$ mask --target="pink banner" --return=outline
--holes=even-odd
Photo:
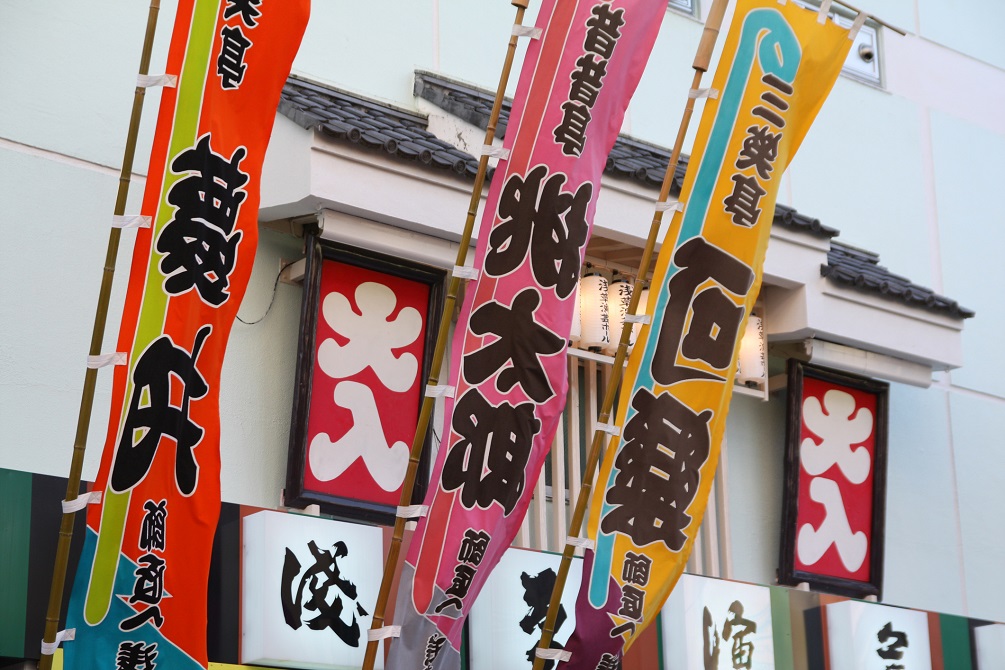
[[[666,8],[666,0],[545,0],[537,21],[543,35],[530,43],[504,145],[511,153],[496,168],[479,232],[475,266],[481,270],[479,279],[469,285],[452,347],[451,384],[455,389],[427,501],[431,511],[420,522],[405,563],[395,620],[402,625],[401,638],[391,645],[389,668],[438,668],[458,668],[462,624],[487,576],[511,542],[523,518],[566,401],[567,383],[566,347],[574,311],[575,292],[605,164],[655,40]]]

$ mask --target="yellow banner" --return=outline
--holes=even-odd
[[[685,212],[675,214],[659,255],[646,314],[652,315],[652,325],[643,327],[629,362],[616,419],[623,432],[608,448],[591,504],[588,532],[597,545],[588,555],[576,614],[577,630],[567,648],[573,655],[567,669],[605,667],[622,653],[659,611],[683,570],[702,518],[717,464],[736,368],[740,340],[758,291],[780,177],[794,155],[842,68],[854,35],[817,12],[783,0],[739,0],[713,84],[719,96],[706,102],[681,198]]]

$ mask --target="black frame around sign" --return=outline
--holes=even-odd
[[[343,519],[377,525],[394,525],[396,507],[304,489],[304,480],[307,452],[307,434],[316,350],[316,337],[319,311],[322,264],[327,259],[424,283],[431,288],[426,314],[425,353],[420,371],[422,381],[428,379],[432,356],[442,311],[445,271],[383,254],[323,240],[313,233],[305,239],[306,261],[300,322],[285,494],[285,505],[296,509],[317,503],[322,512]],[[432,424],[427,429],[412,496],[411,504],[420,504],[424,497],[428,478],[432,435]]]
[[[782,526],[778,575],[778,584],[795,586],[805,582],[814,590],[856,598],[869,596],[882,597],[885,533],[886,478],[888,450],[888,409],[889,383],[851,375],[810,365],[791,358],[788,363],[788,394],[786,418],[785,485],[782,506]],[[864,582],[834,577],[795,569],[800,463],[801,403],[805,376],[841,385],[872,394],[876,397],[875,428],[875,449],[873,467],[873,514],[870,544],[870,582]]]

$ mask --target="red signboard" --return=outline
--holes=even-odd
[[[822,588],[851,595],[878,595],[881,588],[885,485],[887,384],[827,371],[793,362],[790,369],[790,387],[787,476],[781,579],[784,583],[810,582]]]
[[[391,522],[400,495],[421,402],[429,346],[427,331],[433,296],[444,273],[355,251],[319,244],[314,255],[305,288],[304,316],[287,493],[288,505],[322,504],[332,513],[374,521]]]

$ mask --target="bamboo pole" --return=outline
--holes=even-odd
[[[691,89],[699,89],[703,75],[708,69],[725,11],[729,0],[714,0],[693,63],[694,73]],[[569,528],[569,537],[576,537],[580,535],[592,492],[594,475],[600,459],[605,432],[596,430],[589,450],[581,487]],[[574,545],[566,544],[554,586],[538,648],[547,650],[551,647],[562,595],[575,550]],[[608,423],[622,375],[633,324],[626,322],[623,326],[620,339],[598,419],[598,423]],[[648,274],[657,239],[662,223],[663,211],[658,208],[654,214],[634,285],[628,313],[636,314],[645,278]],[[662,184],[658,202],[665,203],[668,199],[682,148],[694,109],[695,99],[689,96]],[[545,659],[536,656],[532,670],[543,670]],[[617,438],[612,438],[610,448],[614,448]]]
[[[58,629],[75,514],[64,512],[62,517],[44,630],[43,642],[50,643],[55,641]],[[98,370],[88,368],[85,374],[66,495],[66,501],[75,500],[78,496]],[[121,232],[119,228],[112,227],[109,233],[104,266],[88,355],[98,356],[101,352]],[[125,213],[145,92],[145,87],[136,85],[113,214],[120,217]],[[160,4],[160,0],[151,0],[139,68],[140,76],[148,73]],[[41,654],[38,670],[51,670],[53,654]]]
[[[396,517],[391,544],[386,559],[381,583],[371,625],[371,631],[384,627],[386,608],[391,586],[398,565],[406,518]],[[435,398],[426,396],[423,401],[416,430],[412,442],[407,470],[398,505],[402,507],[410,504],[417,471],[427,431],[435,403]],[[438,384],[449,335],[449,330],[461,281],[458,277],[451,276],[448,287],[430,368],[427,386],[434,386]],[[488,156],[483,155],[480,159],[464,227],[456,258],[456,266],[464,266],[471,240],[488,166]],[[485,145],[491,146],[495,136],[496,129],[516,51],[519,36],[511,35],[485,135]],[[380,641],[371,639],[367,644],[362,670],[373,670]],[[509,0],[516,9],[515,25],[521,25],[530,0]]]

